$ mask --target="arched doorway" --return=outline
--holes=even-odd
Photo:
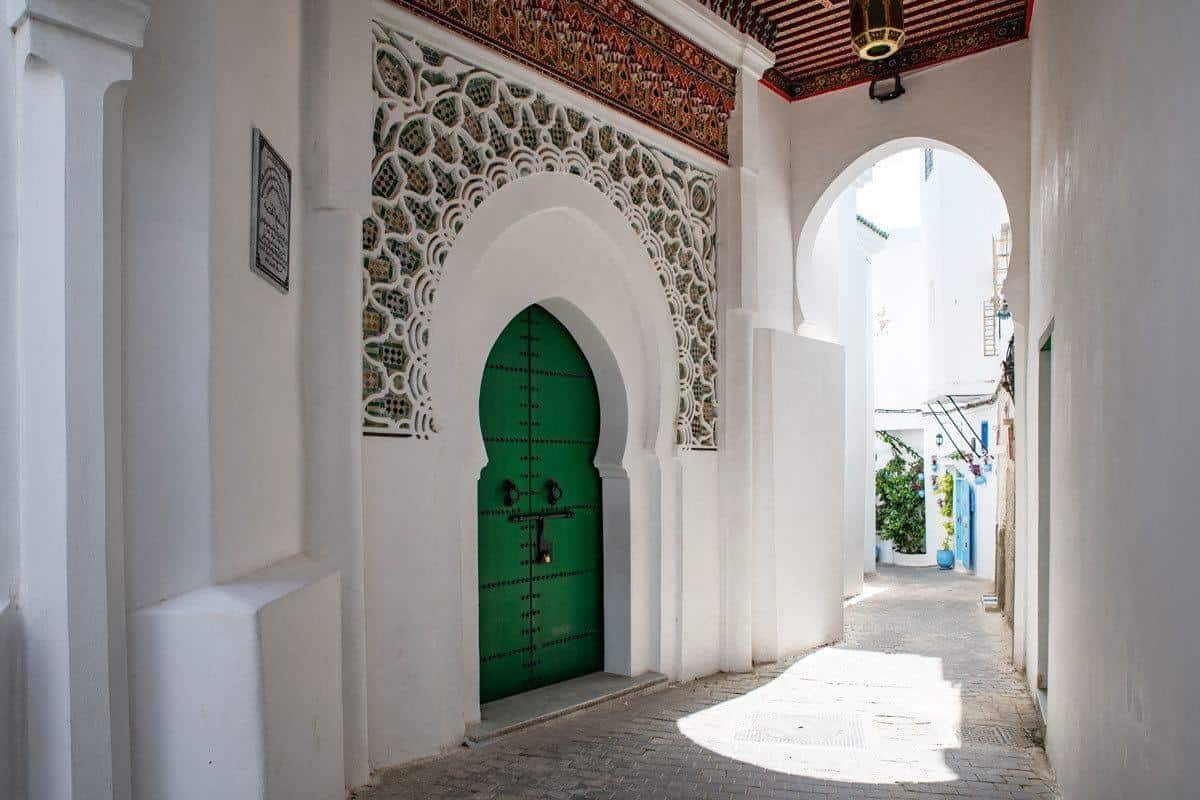
[[[488,459],[478,481],[478,542],[480,703],[484,703],[603,669],[604,663],[603,608],[603,539],[600,474],[593,462],[599,441],[600,406],[595,377],[584,354],[568,330],[548,310],[534,304],[524,309],[507,325],[491,349],[484,368],[479,401],[480,426]]]

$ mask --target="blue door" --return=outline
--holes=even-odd
[[[972,568],[974,491],[971,481],[965,479],[959,474],[955,476],[954,496],[955,546],[957,562],[965,568]]]
[[[974,569],[973,556],[976,538],[976,490],[974,481],[965,481],[964,483],[968,489],[968,530],[966,558],[963,564],[970,569]]]

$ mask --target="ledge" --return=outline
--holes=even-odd
[[[149,20],[150,8],[146,0],[7,0],[6,21],[10,29],[16,29],[28,20],[38,20],[132,49],[142,47],[145,28]]]
[[[533,725],[568,715],[605,702],[666,685],[666,676],[656,672],[649,672],[637,677],[630,677],[598,672],[485,704],[481,708],[482,721],[468,728],[466,738],[468,743],[479,743],[511,733]]]

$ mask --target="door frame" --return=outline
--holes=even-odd
[[[604,670],[632,676],[661,668],[663,530],[665,499],[677,495],[679,449],[674,446],[673,419],[678,393],[674,329],[655,269],[629,224],[599,191],[576,176],[543,172],[510,183],[480,204],[448,253],[432,321],[430,377],[439,428],[451,454],[442,482],[457,510],[461,573],[461,647],[463,719],[466,725],[479,720],[478,562],[477,483],[487,459],[478,417],[479,390],[487,355],[504,326],[525,307],[536,303],[554,315],[574,337],[594,371],[601,408],[600,436],[595,462],[601,478],[604,552]],[[563,269],[563,254],[570,254],[571,269]]]

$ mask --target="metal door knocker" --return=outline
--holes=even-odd
[[[563,497],[563,491],[560,485],[553,479],[546,481],[545,487],[547,492],[547,499],[549,504],[553,506]]]
[[[512,480],[507,479],[502,483],[503,497],[503,502],[504,506],[509,507],[513,506],[519,501],[521,494],[520,490]]]

